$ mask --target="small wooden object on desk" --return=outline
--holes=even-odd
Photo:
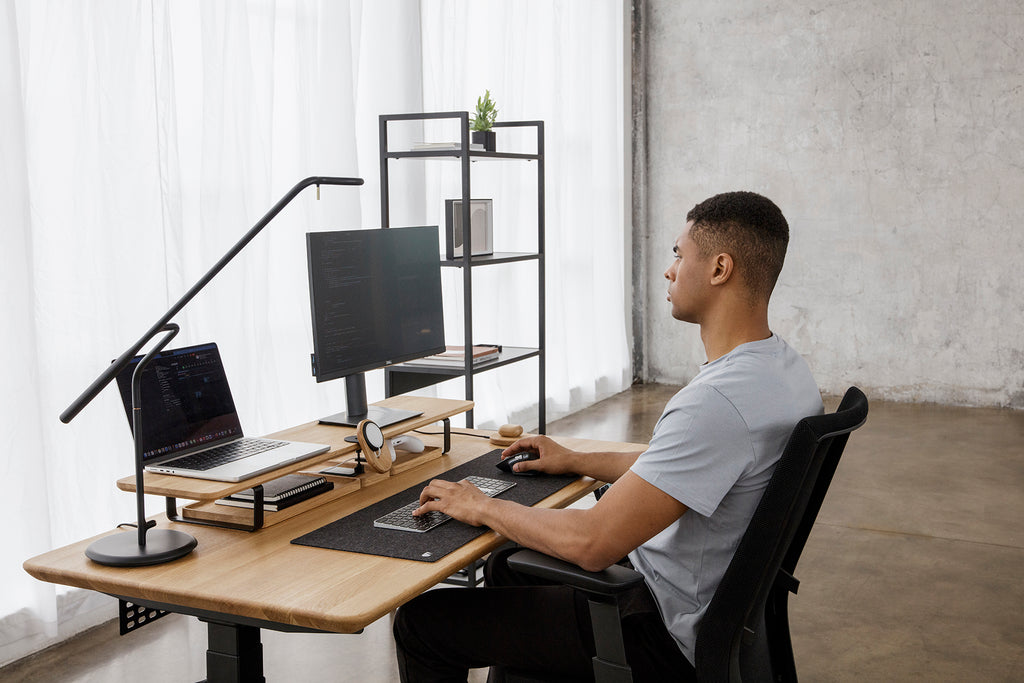
[[[507,424],[500,427],[497,434],[490,436],[490,443],[495,446],[504,447],[510,446],[513,443],[524,436],[524,432],[522,426],[518,425]]]

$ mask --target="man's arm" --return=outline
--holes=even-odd
[[[522,545],[576,564],[588,571],[599,571],[618,561],[631,551],[667,527],[686,512],[686,506],[632,472],[626,472],[591,509],[544,509],[529,507],[498,498],[489,498],[468,482],[432,481],[421,494],[419,512],[439,510],[473,526],[485,525],[509,539]]]
[[[546,436],[535,436],[520,439],[503,451],[502,457],[506,458],[523,451],[536,451],[540,456],[539,460],[527,461],[516,465],[516,471],[521,472],[533,470],[551,474],[576,474],[590,477],[596,480],[609,483],[617,481],[632,465],[642,452],[580,452],[569,449]]]

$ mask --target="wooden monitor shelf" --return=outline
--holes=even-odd
[[[198,524],[209,524],[252,531],[274,524],[363,488],[387,479],[390,475],[371,471],[352,477],[325,475],[335,484],[334,489],[276,512],[264,511],[259,515],[252,510],[215,504],[216,500],[294,472],[317,474],[323,469],[356,457],[357,445],[345,440],[356,433],[354,428],[320,424],[315,421],[270,434],[266,437],[331,445],[330,449],[323,453],[240,482],[223,482],[144,472],[144,493],[165,496],[168,519]],[[445,421],[447,432],[448,418],[472,409],[473,401],[405,396],[397,396],[381,401],[375,405],[423,412],[420,416],[383,428],[384,438],[391,438],[440,421]],[[424,439],[427,448],[420,454],[403,453],[394,474],[406,471],[440,457],[447,450],[448,436]],[[118,489],[135,492],[135,476],[117,480]],[[197,502],[184,507],[180,516],[177,509],[177,497]]]

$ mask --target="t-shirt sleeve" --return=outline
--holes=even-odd
[[[671,400],[655,428],[649,447],[630,468],[634,473],[701,515],[711,516],[726,495],[752,463],[754,455],[747,427],[732,403],[709,385],[690,386]]]

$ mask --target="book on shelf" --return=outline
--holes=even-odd
[[[333,489],[334,484],[321,476],[317,476],[294,473],[267,482],[263,485],[264,491],[264,509],[268,511],[276,511]],[[254,503],[254,493],[252,489],[246,489],[216,501],[216,503],[230,506],[252,508]]]
[[[464,366],[465,362],[464,346],[447,346],[445,352],[405,362],[408,364]],[[500,358],[500,347],[488,345],[473,346],[472,355],[472,362],[474,366],[479,364],[493,361]]]
[[[411,144],[411,151],[426,151],[430,150],[449,151],[457,151],[461,149],[461,142],[419,142]],[[484,145],[480,143],[470,143],[469,148],[470,151],[485,151]]]

